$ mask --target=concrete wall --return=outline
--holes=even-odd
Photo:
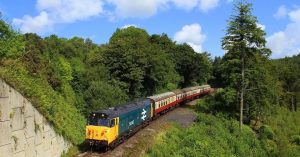
[[[12,88],[1,79],[0,80],[0,156],[3,157],[58,157],[72,145],[68,141],[64,140],[62,136],[56,134],[53,128],[39,112],[34,108],[32,104],[17,91]]]

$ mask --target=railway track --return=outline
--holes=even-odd
[[[170,127],[171,127],[172,123],[177,123],[182,126],[186,127],[192,123],[193,123],[196,118],[196,114],[194,111],[187,107],[183,106],[176,108],[153,121],[147,126],[139,131],[134,135],[124,142],[122,143],[114,149],[106,152],[102,151],[95,152],[89,151],[80,154],[75,157],[132,157],[136,157],[140,156],[145,153],[145,151],[149,148],[150,148],[153,143],[155,136],[153,135],[156,135],[166,130]],[[194,105],[197,100],[195,100],[188,103],[190,105]]]

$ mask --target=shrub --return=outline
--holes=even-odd
[[[291,137],[291,142],[296,143],[294,144],[300,145],[300,135],[294,135],[292,136]]]
[[[262,148],[267,151],[268,156],[277,156],[279,152],[276,142],[272,140],[267,139],[265,140],[261,140]]]
[[[171,129],[165,134],[163,135],[161,139],[156,141],[156,145],[147,151],[146,156],[187,156],[191,157],[208,156],[266,156],[268,153],[261,146],[260,141],[256,138],[256,134],[253,132],[251,128],[247,126],[243,126],[241,131],[240,131],[238,122],[235,120],[229,120],[221,117],[217,117],[210,115],[199,113],[197,123],[190,127],[186,128],[175,127]]]
[[[273,140],[275,135],[274,134],[274,133],[271,127],[267,125],[263,125],[263,126],[259,128],[259,135],[260,139],[266,139]]]

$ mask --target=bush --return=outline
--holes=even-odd
[[[272,129],[274,133],[274,142],[275,140],[279,151],[278,156],[288,157],[293,156],[300,156],[299,136],[300,125],[300,121],[299,119],[300,115],[299,111],[295,112],[291,112],[286,108],[281,107],[277,107],[272,109],[272,111],[270,116],[266,118],[265,123],[269,125]]]
[[[260,139],[266,139],[273,140],[275,135],[274,134],[274,133],[271,127],[267,125],[264,125],[260,127],[259,130],[259,135]]]
[[[12,27],[3,20],[1,18],[1,11],[0,14],[0,60],[6,58],[17,58],[21,56],[24,52],[24,47],[23,36],[13,30]]]
[[[272,140],[267,139],[265,140],[261,140],[262,148],[267,151],[268,156],[278,156],[279,151],[277,146],[276,142]]]
[[[200,113],[199,114],[197,123],[190,127],[186,128],[174,127],[161,137],[162,138],[155,143],[157,143],[152,149],[148,150],[146,156],[187,156],[191,157],[208,156],[255,156],[257,157],[261,156],[265,156],[269,153],[261,147],[260,141],[256,137],[256,135],[249,126],[243,126],[241,131],[240,131],[238,122],[235,120],[228,120],[221,117],[217,117]]]
[[[300,145],[300,135],[293,135],[291,138],[291,142],[296,143],[294,144]]]

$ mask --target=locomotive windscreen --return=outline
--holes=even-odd
[[[92,113],[89,118],[88,123],[89,125],[100,126],[105,126],[109,127],[110,125],[110,121],[111,120],[107,119],[107,115],[102,113],[98,114],[100,113]]]

